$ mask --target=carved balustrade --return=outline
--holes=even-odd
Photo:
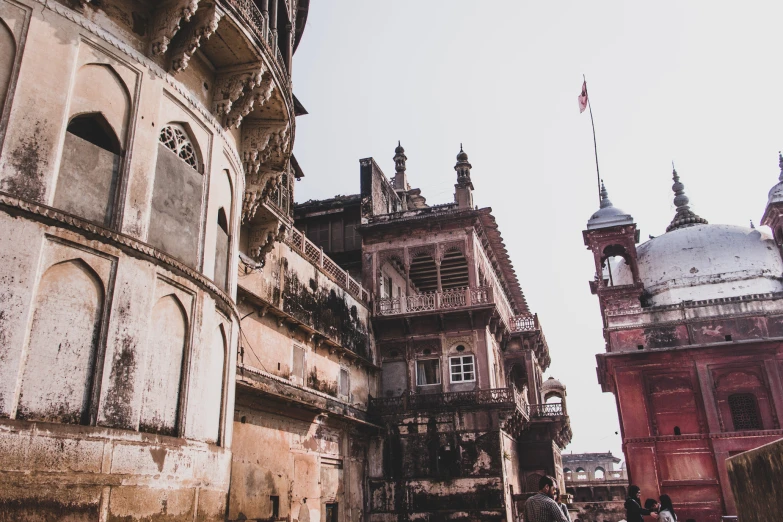
[[[316,266],[333,281],[360,301],[369,303],[369,293],[345,271],[330,258],[324,254],[322,249],[313,244],[302,232],[293,227],[288,226],[286,231],[285,240],[286,244]]]
[[[530,406],[531,417],[535,418],[539,418],[562,417],[567,415],[566,409],[564,403],[547,403],[543,404],[535,404]]]
[[[451,289],[440,292],[429,292],[401,297],[390,297],[377,299],[376,312],[382,316],[388,316],[409,313],[440,310],[452,310],[479,305],[494,304],[501,310],[505,310],[505,299],[497,300],[497,294],[492,286],[475,288],[463,288]],[[511,332],[519,332],[536,331],[540,329],[537,317],[533,314],[525,314],[517,316],[501,313],[501,317],[507,324]]]
[[[431,410],[450,410],[464,408],[486,407],[494,405],[516,409],[525,419],[529,419],[529,406],[523,396],[515,388],[499,388],[469,391],[421,394],[411,393],[405,393],[398,397],[377,398],[371,399],[370,406],[372,411],[378,414],[386,414],[403,413],[407,411]]]

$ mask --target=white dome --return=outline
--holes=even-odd
[[[652,295],[652,305],[662,305],[675,304],[689,300],[695,301],[783,291],[783,261],[776,245],[769,236],[755,229],[729,225],[698,225],[671,231],[646,242],[637,248],[638,255],[639,275],[646,291]],[[630,267],[622,261],[611,267],[616,274],[615,280],[632,280]]]

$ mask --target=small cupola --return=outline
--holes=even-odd
[[[398,141],[398,145],[395,149],[395,154],[393,159],[395,163],[395,175],[393,181],[393,188],[397,191],[405,191],[409,190],[406,172],[406,165],[407,157],[404,149],[401,145],[400,141]]]
[[[600,208],[590,218],[587,223],[587,229],[590,230],[613,227],[621,225],[629,225],[634,223],[633,217],[622,210],[614,206],[609,198],[607,190],[602,180],[601,184],[600,201]]]

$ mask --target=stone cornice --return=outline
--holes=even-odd
[[[166,269],[183,275],[224,305],[223,309],[238,319],[239,315],[233,300],[205,276],[172,257],[144,242],[125,234],[108,229],[67,213],[39,203],[31,201],[0,191],[0,204],[9,214],[21,213],[30,218],[43,222],[47,221],[57,226],[73,230],[83,235],[97,236],[102,241],[118,248],[137,257],[149,260],[157,264],[163,265]]]
[[[631,438],[623,440],[623,444],[642,443],[650,443],[663,442],[682,441],[728,439],[749,438],[764,437],[771,437],[780,438],[783,434],[783,429],[778,429],[774,430],[765,430],[743,431],[701,434],[677,435]]]

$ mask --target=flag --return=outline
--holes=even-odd
[[[588,105],[588,97],[586,83],[586,79],[583,84],[581,93],[578,98],[579,103],[580,113],[584,112]]]

